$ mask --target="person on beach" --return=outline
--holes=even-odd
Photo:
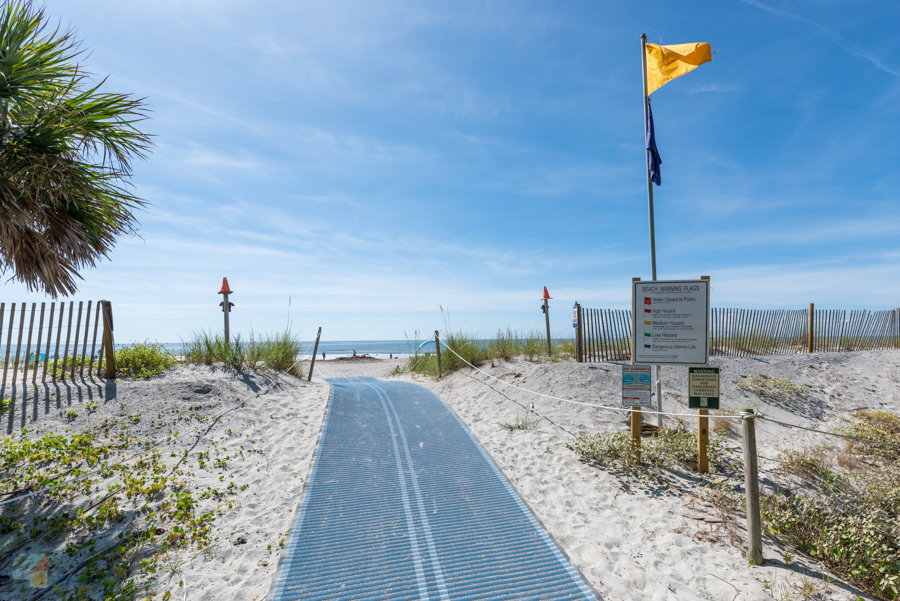
[[[323,350],[322,355],[323,360],[325,360],[326,354]]]
[[[392,352],[389,357],[391,360],[393,359],[392,354]]]
[[[354,357],[356,356],[356,352],[354,349],[352,352],[352,356]]]

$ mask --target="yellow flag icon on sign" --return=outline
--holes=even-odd
[[[691,71],[700,65],[713,59],[710,44],[706,43],[690,43],[666,46],[654,44],[646,44],[647,76],[648,94],[652,93],[667,83]]]

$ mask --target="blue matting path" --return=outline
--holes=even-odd
[[[407,382],[388,382],[370,378],[331,379],[332,391],[320,440],[299,509],[269,600],[514,600],[596,600],[600,597],[590,588],[467,429],[443,401],[426,388]]]

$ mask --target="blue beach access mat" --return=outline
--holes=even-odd
[[[388,382],[370,378],[331,379],[332,389],[324,425],[301,505],[269,597],[270,601],[299,600],[591,600],[600,599],[568,560],[506,479],[450,408],[428,389],[408,382]]]

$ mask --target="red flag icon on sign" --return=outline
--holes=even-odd
[[[646,297],[644,298],[644,302],[646,305],[650,305],[651,303],[651,299],[650,297]]]
[[[647,313],[652,313],[651,309],[644,309],[644,312]]]

